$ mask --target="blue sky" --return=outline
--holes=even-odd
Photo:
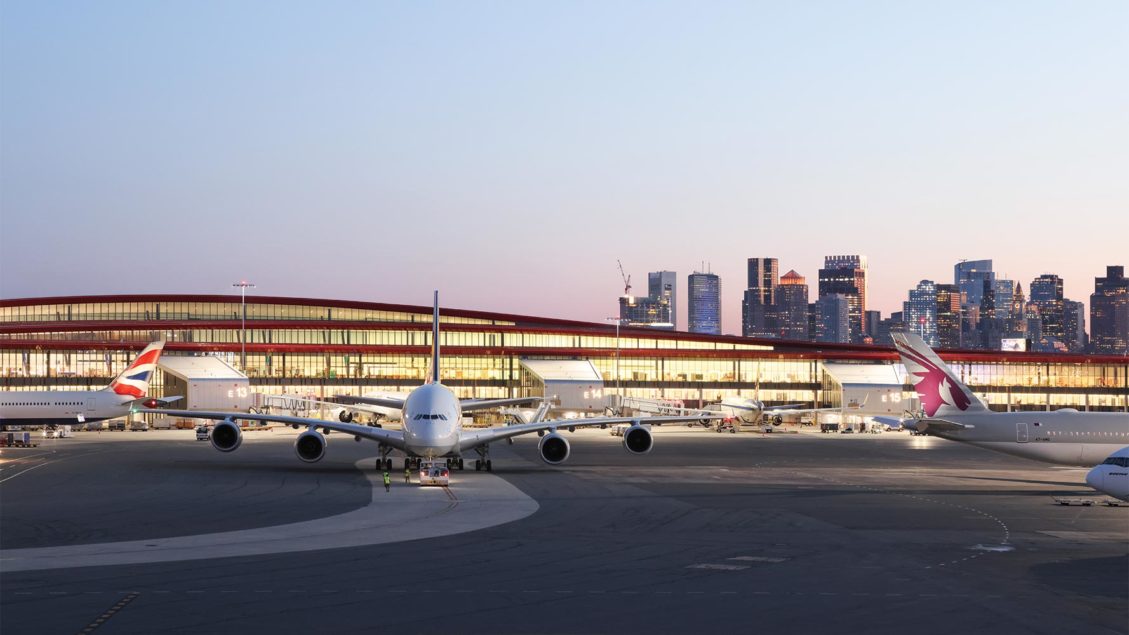
[[[0,19],[0,297],[127,292],[228,292],[234,279],[253,279],[259,293],[427,304],[432,287],[452,306],[595,320],[615,312],[619,257],[642,291],[648,270],[677,270],[683,295],[686,275],[706,261],[722,276],[725,331],[737,331],[745,258],[770,255],[814,281],[824,254],[865,253],[871,261],[873,307],[889,313],[922,277],[948,282],[957,259],[994,258],[997,270],[1024,283],[1047,271],[1064,276],[1067,296],[1085,300],[1107,264],[1129,264],[1129,3],[1021,2],[649,2],[3,3]]]

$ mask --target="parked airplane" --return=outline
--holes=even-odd
[[[893,333],[895,346],[920,398],[925,417],[904,421],[905,427],[929,434],[1039,461],[1073,466],[1093,466],[1129,443],[1129,413],[1084,413],[1072,408],[1064,408],[1052,411],[994,413],[959,380],[951,370],[915,333]]]
[[[95,391],[0,391],[0,425],[45,425],[49,426],[101,421],[125,416],[140,401],[150,408],[173,402],[181,397],[146,400],[149,384],[164,346],[164,341],[158,341],[147,345],[132,363],[105,388]]]
[[[726,397],[715,403],[707,404],[699,408],[687,408],[667,400],[628,397],[623,399],[622,405],[641,412],[665,415],[677,414],[689,416],[700,415],[702,418],[695,422],[706,427],[712,427],[719,432],[726,430],[735,432],[739,424],[756,425],[766,421],[775,425],[782,423],[782,415],[822,412],[840,412],[841,408],[803,408],[802,404],[780,405],[770,406],[757,399],[742,397]]]
[[[210,436],[212,446],[223,452],[232,452],[241,445],[242,435],[236,420],[276,422],[307,429],[298,436],[294,447],[298,458],[305,462],[317,462],[325,456],[327,445],[325,434],[336,432],[352,436],[355,440],[370,439],[379,443],[378,467],[392,469],[391,451],[398,450],[405,454],[405,466],[423,459],[448,458],[458,468],[463,468],[464,454],[474,451],[478,455],[474,469],[492,471],[489,447],[491,443],[530,433],[542,435],[538,448],[541,457],[547,464],[556,465],[565,461],[570,453],[570,444],[557,430],[630,423],[623,439],[625,449],[631,454],[646,454],[653,448],[653,437],[643,422],[683,422],[700,420],[702,416],[628,417],[610,417],[541,421],[476,430],[463,429],[463,413],[466,407],[440,379],[439,315],[438,292],[434,294],[431,372],[427,382],[411,391],[401,403],[403,430],[392,430],[336,421],[276,415],[182,410],[142,409],[138,412],[218,420]],[[482,400],[481,404],[500,400]]]
[[[1115,452],[1104,461],[1089,471],[1086,477],[1086,482],[1090,487],[1123,501],[1129,501],[1129,445]]]
[[[346,423],[352,422],[356,413],[368,413],[375,423],[385,420],[398,421],[402,415],[402,409],[408,393],[371,393],[358,397],[338,394],[336,403],[315,401],[314,403],[333,407],[331,414],[339,420]],[[489,399],[461,399],[459,403],[464,413],[475,411],[519,405],[535,404],[541,401],[540,397]]]

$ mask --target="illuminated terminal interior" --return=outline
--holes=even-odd
[[[347,301],[252,296],[246,297],[246,322],[239,296],[132,295],[13,299],[0,301],[0,372],[5,390],[96,389],[107,384],[149,340],[166,339],[165,355],[215,355],[248,375],[252,391],[264,395],[295,395],[319,398],[376,391],[404,391],[424,382],[429,364],[431,307]],[[755,397],[767,402],[840,407],[842,391],[824,363],[895,364],[898,356],[890,348],[706,335],[623,327],[617,337],[614,325],[443,308],[442,313],[442,381],[462,397],[494,398],[523,396],[522,359],[589,359],[603,378],[605,394],[682,400],[689,407],[731,396]],[[1066,407],[1098,411],[1129,411],[1129,361],[1126,357],[947,350],[941,353],[962,379],[997,410],[1027,410]],[[160,372],[153,393],[163,394]]]

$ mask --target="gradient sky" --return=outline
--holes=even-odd
[[[1085,301],[1106,264],[1129,264],[1129,2],[1012,2],[223,2],[3,2],[0,13],[0,297],[137,292],[227,293],[240,277],[257,282],[255,293],[427,304],[433,287],[442,290],[443,305],[587,320],[614,315],[622,287],[615,261],[620,258],[643,293],[648,270],[677,270],[684,329],[686,275],[705,261],[722,277],[725,332],[737,332],[747,256],[769,256],[814,281],[825,254],[862,253],[870,258],[872,308],[894,311],[920,278],[949,281],[957,259],[993,258],[997,271],[1025,284],[1044,271],[1063,276],[1068,297]]]

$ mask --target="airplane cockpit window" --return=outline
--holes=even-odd
[[[1122,467],[1129,468],[1129,457],[1108,457],[1102,464],[1115,465]]]

